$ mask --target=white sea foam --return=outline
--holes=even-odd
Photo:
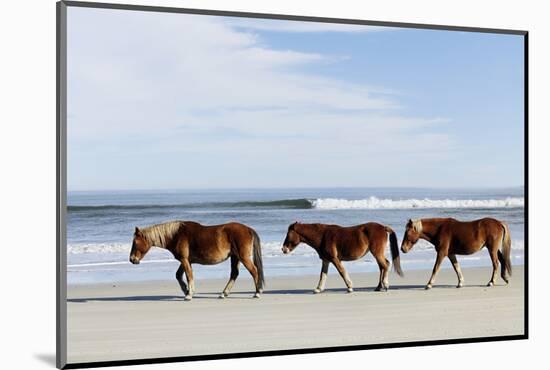
[[[91,243],[89,244],[76,244],[68,245],[67,252],[72,255],[89,254],[99,254],[120,253],[129,254],[132,245],[125,243],[99,243],[95,244]],[[267,257],[276,256],[280,256],[282,253],[282,241],[280,242],[270,242],[262,243],[262,254]],[[306,255],[315,253],[315,251],[306,245],[300,245],[295,252],[300,255]],[[154,247],[150,253],[157,254],[161,252],[167,252]]]
[[[68,244],[67,249],[68,254],[73,254],[96,253],[130,253],[131,245],[127,243],[90,243],[88,244]]]
[[[81,263],[69,264],[68,263],[67,268],[71,269],[72,268],[78,268],[80,269],[86,267],[110,266],[127,266],[129,265],[129,261],[125,260],[126,261],[103,262],[85,263]],[[139,263],[147,264],[166,263],[171,261],[172,260],[162,259],[157,259],[153,260],[144,260]]]
[[[68,254],[76,255],[85,254],[98,254],[121,253],[128,254],[131,248],[131,244],[119,243],[100,243],[96,244],[77,244],[68,246]],[[278,257],[282,256],[282,242],[266,242],[262,244],[262,255],[265,257]],[[302,256],[313,255],[317,255],[314,249],[302,243],[291,253]],[[421,251],[433,250],[434,246],[428,242],[421,239],[414,245],[414,250]],[[161,257],[171,257],[170,253],[164,250],[155,248],[150,251],[151,256],[160,257],[159,261],[165,259]],[[524,250],[524,240],[513,240],[512,245],[512,250]]]
[[[404,200],[382,199],[372,196],[366,199],[353,200],[332,198],[322,198],[311,201],[314,208],[319,209],[400,209],[425,208],[512,208],[524,206],[524,197],[510,197],[502,199],[465,199],[461,200],[449,199],[445,199],[439,200],[426,198],[422,199],[402,199]]]

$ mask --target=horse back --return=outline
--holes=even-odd
[[[387,240],[387,235],[389,228],[384,225],[378,223],[372,222],[370,222],[363,225],[362,226],[364,227],[364,231],[368,237],[370,241],[374,242],[375,240],[382,239],[385,241]]]
[[[193,222],[191,226],[191,223],[185,222],[186,227],[185,234],[190,240],[202,240],[207,241],[215,239],[221,242],[222,241],[234,239],[239,239],[243,237],[248,237],[252,235],[251,230],[248,226],[235,222],[225,223],[227,224],[211,225],[206,226]]]
[[[341,260],[354,260],[360,258],[366,254],[371,244],[369,240],[372,238],[380,239],[382,236],[386,242],[387,236],[384,226],[376,223],[368,223],[354,226],[346,227],[335,225],[328,225],[325,231],[325,236],[323,242],[324,248],[327,252],[332,254],[336,253]]]
[[[243,224],[235,222],[231,222],[223,225],[219,225],[224,233],[228,240],[238,243],[251,243],[254,236],[254,231],[249,227]]]
[[[456,235],[469,235],[477,237],[484,237],[489,234],[496,232],[500,232],[502,229],[502,223],[494,218],[483,218],[478,220],[468,221],[459,221],[452,219],[449,225],[449,229]]]
[[[190,259],[198,263],[209,264],[213,264],[218,263],[226,259],[232,254],[239,254],[238,248],[244,245],[248,246],[252,244],[253,234],[248,226],[234,222],[225,224],[206,226],[194,223],[184,229],[185,238],[187,239]]]
[[[502,223],[496,219],[490,218],[484,218],[476,220],[463,222],[463,221],[452,220],[449,224],[442,227],[440,239],[449,237],[451,241],[451,247],[456,254],[470,254],[476,252],[489,243],[491,243],[502,237]]]

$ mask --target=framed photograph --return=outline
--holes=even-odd
[[[527,31],[251,13],[63,1],[57,4],[58,45],[57,86],[58,140],[57,367],[72,368],[474,342],[527,339],[528,320]]]

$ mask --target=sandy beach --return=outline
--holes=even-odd
[[[456,276],[452,269],[442,269],[433,290],[423,290],[431,271],[405,271],[405,278],[400,278],[393,272],[390,276],[391,289],[387,292],[373,292],[378,280],[378,273],[351,274],[356,290],[351,294],[345,293],[344,285],[340,277],[331,271],[327,284],[327,289],[323,294],[315,295],[311,291],[316,285],[318,276],[268,278],[266,290],[260,299],[252,299],[252,281],[246,273],[241,274],[230,297],[224,300],[217,298],[227,280],[201,280],[199,275],[196,282],[197,292],[192,302],[185,302],[175,279],[166,281],[68,286],[68,363],[227,353],[414,341],[511,335],[522,335],[524,328],[524,311],[523,266],[515,266],[511,283],[505,287],[500,279],[497,286],[490,288],[485,287],[490,275],[490,268],[463,268],[466,284],[464,288],[456,289]]]

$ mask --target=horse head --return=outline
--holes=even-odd
[[[285,255],[291,252],[295,249],[297,245],[301,243],[301,239],[300,235],[296,232],[295,227],[298,223],[297,221],[290,225],[289,225],[285,239],[283,243],[282,251]]]
[[[401,251],[406,254],[414,245],[419,239],[421,235],[422,231],[422,221],[419,219],[415,220],[409,219],[406,227],[401,247]]]
[[[129,261],[133,264],[139,264],[141,260],[149,250],[152,247],[143,234],[141,230],[136,226],[133,238],[132,247],[130,252]]]

